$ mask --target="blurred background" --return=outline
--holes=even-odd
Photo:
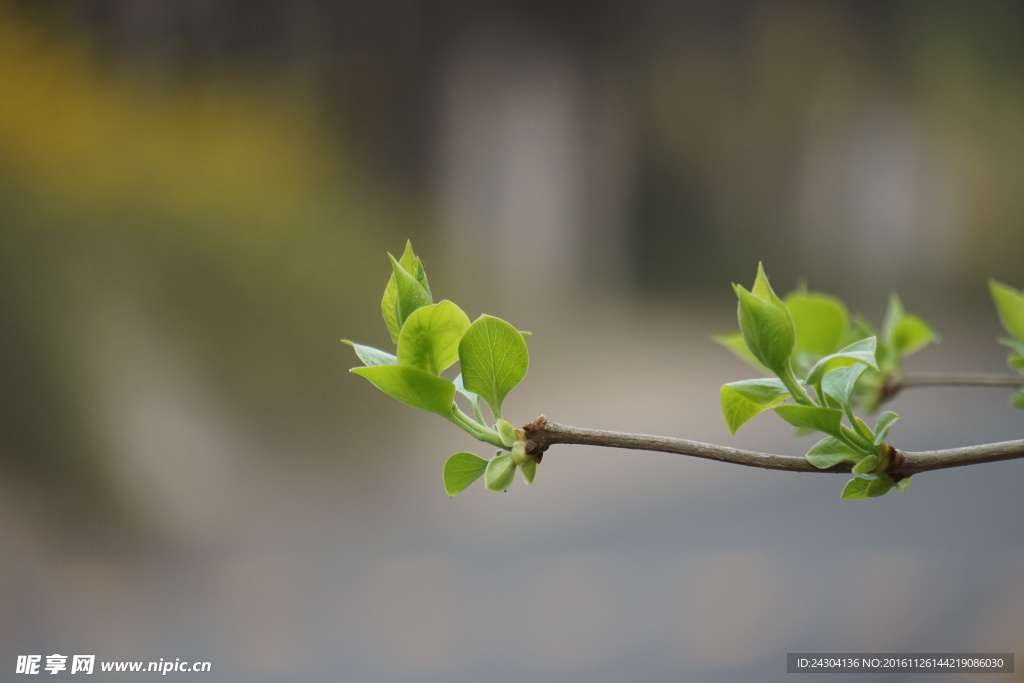
[[[674,435],[797,455],[811,445],[765,416],[731,438],[718,412],[717,387],[752,374],[709,338],[736,325],[731,282],[751,283],[760,259],[780,293],[800,284],[837,294],[878,324],[890,290],[936,326],[943,342],[914,357],[909,369],[995,372],[1005,367],[985,278],[1024,287],[1024,48],[1021,3],[737,1],[637,2],[97,0],[0,2],[0,669],[11,676],[18,654],[95,654],[99,660],[210,660],[214,673],[173,676],[228,681],[786,680],[786,652],[1024,652],[1024,462],[1010,462],[919,476],[909,491],[862,503],[838,499],[845,477],[771,473],[670,456],[560,446],[546,456],[534,485],[495,495],[477,486],[449,501],[439,477],[445,457],[460,449],[490,455],[449,423],[397,404],[346,370],[358,362],[340,338],[388,347],[378,302],[390,272],[385,252],[399,253],[409,238],[425,261],[435,295],[531,329],[531,372],[506,403],[506,416],[521,425],[541,413],[568,424]],[[1022,419],[1002,389],[934,390],[903,394],[890,407],[905,416],[891,436],[906,451],[1020,438]],[[901,680],[973,680],[970,676],[906,675]]]

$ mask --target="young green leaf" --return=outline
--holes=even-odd
[[[775,411],[782,419],[799,428],[807,428],[823,432],[832,436],[839,437],[843,434],[841,422],[843,414],[841,410],[814,406],[788,404],[775,407]]]
[[[383,317],[393,340],[397,345],[401,324],[398,317],[398,288],[396,277],[393,271],[386,287],[381,306]],[[427,304],[431,301],[430,289],[421,260],[413,252],[411,241],[407,241],[403,255],[399,261],[399,265],[421,285],[428,299]]]
[[[426,372],[417,368],[398,365],[377,365],[375,366],[354,368],[349,370],[366,378],[379,389],[401,402],[416,408],[436,413],[451,419],[455,389],[454,384],[448,380]]]
[[[827,469],[848,460],[855,460],[861,457],[861,454],[856,452],[843,442],[830,436],[823,439],[813,446],[806,454],[807,460],[814,466],[820,469]]]
[[[909,487],[911,477],[905,477],[895,482],[895,487],[900,491],[907,491]]]
[[[449,457],[443,468],[443,479],[446,492],[450,496],[454,496],[466,488],[482,475],[484,474],[488,461],[474,454],[466,452],[458,452]]]
[[[721,408],[729,430],[733,435],[745,423],[761,412],[776,405],[789,396],[788,390],[779,379],[767,379],[744,380],[723,385],[720,391]]]
[[[1024,291],[1019,292],[1011,287],[995,280],[989,280],[990,292],[1003,326],[1016,339],[1024,341]]]
[[[855,500],[868,498],[868,488],[872,480],[861,477],[854,477],[845,486],[841,494],[841,498]]]
[[[501,438],[502,442],[507,448],[511,448],[516,441],[516,429],[511,423],[503,419],[498,419],[496,423],[495,428]]]
[[[840,407],[850,411],[851,401],[858,379],[868,367],[863,364],[858,363],[851,366],[833,369],[825,373],[822,379],[822,391],[837,402]]]
[[[897,358],[908,356],[916,352],[928,344],[938,339],[931,327],[919,316],[907,314],[898,295],[894,293],[890,296],[889,304],[883,326],[882,339],[887,351]]]
[[[874,445],[878,446],[884,443],[888,434],[895,422],[899,419],[899,415],[891,411],[887,411],[880,415],[876,423],[875,430]]]
[[[342,338],[341,342],[350,346],[354,349],[357,356],[365,366],[384,365],[393,365],[397,363],[397,359],[395,355],[385,351],[356,343]]]
[[[842,493],[841,497],[847,499],[864,499],[883,495],[893,488],[895,484],[889,476],[884,474],[879,474],[873,479],[868,479],[860,477],[856,477],[848,482]]]
[[[875,479],[869,482],[867,493],[867,497],[876,497],[884,495],[896,485],[891,478],[885,474],[878,474]]]
[[[506,490],[511,484],[514,479],[516,467],[512,460],[511,454],[506,453],[495,457],[487,464],[485,472],[485,484],[488,489],[498,491]]]
[[[793,320],[783,301],[772,290],[764,272],[763,266],[759,264],[757,277],[751,292],[739,285],[733,285],[738,298],[738,316],[741,334],[748,348],[758,361],[776,374],[781,374],[786,371],[795,343],[795,330]]]
[[[1011,398],[1011,405],[1015,408],[1019,409],[1024,410],[1024,388],[1023,388],[1016,391]]]
[[[390,254],[388,254],[393,270],[392,275],[385,290],[381,305],[383,316],[393,340],[397,344],[401,328],[408,317],[412,312],[421,307],[432,303],[432,296],[426,282],[424,273],[422,280],[418,278]],[[413,265],[415,270],[419,264],[418,259]],[[422,265],[419,270],[422,274]]]
[[[531,485],[533,483],[535,476],[537,464],[535,460],[529,459],[521,465],[520,469],[523,480],[527,485]]]
[[[864,457],[853,467],[851,471],[856,474],[870,473],[876,469],[879,461],[877,455],[869,455]]]
[[[458,360],[459,343],[470,324],[467,316],[459,307],[450,301],[446,300],[436,304],[430,304],[419,308],[410,315],[402,327],[399,337],[397,360],[398,364],[415,367],[435,375],[439,374]]]
[[[849,330],[849,315],[845,305],[839,299],[826,294],[814,292],[793,292],[786,296],[785,303],[793,319],[796,331],[795,352],[814,356],[822,356],[830,354],[841,348]]]
[[[522,335],[510,324],[498,318],[482,315],[468,327],[460,342],[458,351],[465,387],[486,400],[496,418],[501,416],[500,410],[504,398],[524,377],[528,368],[528,349]]]
[[[817,362],[809,372],[805,383],[809,385],[817,385],[825,373],[836,368],[847,367],[858,363],[862,363],[876,370],[879,369],[875,358],[876,346],[876,337],[869,338],[858,341],[833,354],[828,355]]]

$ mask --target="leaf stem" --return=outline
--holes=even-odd
[[[505,450],[505,446],[501,440],[500,436],[496,431],[476,422],[463,412],[457,405],[453,404],[451,416],[451,420],[475,438],[486,443],[493,445]]]
[[[527,453],[539,457],[551,446],[559,444],[575,444],[651,451],[685,455],[740,465],[792,472],[850,472],[852,464],[844,463],[825,470],[818,469],[801,456],[779,455],[738,449],[707,443],[678,438],[583,428],[559,424],[540,416],[533,423],[523,426],[527,436]],[[886,472],[898,479],[922,472],[993,462],[1024,458],[1024,439],[1019,440],[926,452],[901,452],[893,449],[894,456]]]
[[[793,372],[791,364],[788,361],[783,367],[783,372],[778,374],[778,376],[797,403],[808,406],[813,406],[817,405],[810,397]]]

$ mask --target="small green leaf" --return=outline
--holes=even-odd
[[[785,303],[793,319],[796,331],[795,351],[813,356],[822,356],[830,354],[841,348],[849,329],[849,315],[845,305],[838,299],[829,295],[815,292],[793,292],[785,297]]]
[[[997,309],[998,314],[1004,328],[1016,339],[1024,341],[1024,292],[1020,292],[1009,286],[994,280],[989,281],[991,295]]]
[[[506,447],[511,448],[516,441],[516,428],[509,421],[502,419],[498,419],[496,423],[495,428],[501,438],[502,442]]]
[[[521,465],[521,474],[523,479],[526,484],[530,485],[533,483],[535,476],[537,464],[535,460],[529,459]]]
[[[1011,398],[1011,406],[1017,409],[1024,410],[1024,387],[1015,392]]]
[[[510,324],[498,318],[482,315],[468,327],[459,345],[459,357],[465,387],[487,401],[496,417],[501,417],[500,408],[505,397],[524,377],[528,369],[529,358],[526,343],[521,334]]]
[[[903,491],[907,491],[909,487],[911,477],[905,477],[895,482],[895,486],[898,490]]]
[[[868,490],[871,480],[861,477],[855,477],[848,482],[842,491],[841,498],[855,500],[864,499],[868,497]]]
[[[867,368],[864,364],[857,363],[851,366],[833,369],[825,373],[822,379],[822,391],[828,396],[834,399],[844,409],[850,409],[851,400],[858,380]]]
[[[757,277],[751,292],[739,285],[732,285],[738,298],[738,316],[741,334],[749,350],[759,362],[776,374],[782,374],[787,367],[795,344],[795,330],[792,317],[782,300],[772,290],[764,272],[763,266],[759,264]]]
[[[452,414],[455,386],[451,381],[412,367],[396,365],[379,365],[375,366],[354,368],[349,370],[366,378],[379,389],[401,402],[416,408],[439,414],[450,419]]]
[[[1011,368],[1019,372],[1024,373],[1024,355],[1014,354],[1010,354],[1008,358],[1008,363]]]
[[[458,452],[449,457],[443,468],[443,478],[446,492],[450,496],[454,496],[466,488],[484,473],[489,461],[474,454],[466,452]]]
[[[813,446],[806,454],[807,460],[814,466],[820,469],[826,469],[848,460],[855,460],[861,457],[861,454],[854,451],[847,445],[834,437],[829,436],[823,439]]]
[[[458,360],[459,343],[470,323],[465,313],[451,301],[446,300],[439,303],[426,305],[412,312],[402,327],[399,337],[397,359],[399,365],[415,367],[435,375],[439,374]]]
[[[379,349],[355,343],[349,340],[342,339],[341,342],[350,346],[354,349],[357,356],[366,366],[383,365],[393,365],[398,362],[395,355]]]
[[[876,370],[878,369],[875,356],[876,348],[876,337],[870,337],[856,342],[833,354],[828,355],[817,362],[809,372],[805,383],[809,385],[817,385],[821,380],[824,374],[833,369],[850,366],[858,363],[862,363]]]
[[[775,411],[782,419],[799,428],[806,428],[820,431],[833,436],[839,437],[842,433],[842,427],[841,422],[843,414],[841,410],[814,406],[788,404],[776,407]]]
[[[915,315],[905,315],[896,325],[891,334],[891,345],[901,357],[905,357],[915,353],[932,342],[937,341],[938,337],[930,326],[921,318]]]
[[[488,489],[499,491],[506,490],[511,484],[514,478],[516,467],[513,462],[511,454],[506,453],[495,457],[487,464],[485,472],[485,484]]]
[[[870,455],[865,457],[864,457],[855,465],[853,467],[851,471],[856,474],[870,473],[876,469],[878,465],[878,457],[875,455]]]
[[[857,477],[849,481],[843,491],[841,497],[847,499],[864,499],[884,495],[896,485],[888,475],[881,474],[872,479]]]
[[[875,430],[874,445],[878,446],[884,443],[887,436],[893,425],[899,419],[899,415],[891,411],[886,411],[880,415],[876,423]]]
[[[744,424],[759,413],[782,402],[789,394],[783,383],[777,379],[756,379],[731,383],[721,386],[720,397],[722,411],[728,427],[733,435]]]
[[[876,479],[869,482],[867,493],[867,497],[876,497],[884,495],[896,485],[889,476],[884,474],[879,474]]]
[[[383,317],[390,333],[393,342],[397,344],[401,326],[398,314],[399,306],[399,292],[395,273],[393,272],[386,287],[381,306]],[[432,300],[430,289],[421,260],[414,254],[411,241],[407,241],[404,252],[398,263],[425,291],[428,305]],[[389,254],[393,264],[394,260]]]

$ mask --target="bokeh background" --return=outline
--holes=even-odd
[[[760,259],[781,292],[801,283],[846,297],[854,309],[879,323],[890,290],[934,324],[944,340],[912,360],[911,370],[1000,371],[1004,362],[985,278],[1024,287],[1024,4],[1007,2],[650,2],[85,0],[0,2],[0,669],[7,680],[19,654],[95,654],[100,660],[210,660],[214,673],[172,676],[225,681],[784,681],[787,652],[1024,652],[1024,463],[1010,462],[920,476],[908,491],[865,503],[839,500],[843,477],[770,473],[664,455],[560,447],[546,456],[534,486],[445,497],[439,471],[449,453],[479,446],[450,424],[397,404],[346,370],[357,362],[340,338],[387,345],[378,305],[393,254],[410,238],[427,265],[435,294],[531,330],[531,373],[506,404],[506,415],[522,424],[541,413],[570,424],[676,435],[796,455],[810,446],[765,416],[730,438],[716,407],[718,386],[751,374],[709,338],[735,326],[731,282],[751,282]],[[892,440],[909,451],[1019,438],[1023,423],[1002,389],[908,391],[891,406],[904,415]],[[900,680],[975,680],[969,676],[905,676]]]

